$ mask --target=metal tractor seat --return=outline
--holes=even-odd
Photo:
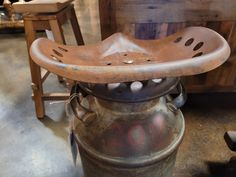
[[[139,40],[121,33],[116,33],[105,40],[94,45],[80,46],[67,46],[58,44],[47,39],[42,38],[38,39],[32,44],[30,53],[32,58],[37,64],[50,71],[69,79],[91,83],[112,83],[153,79],[158,78],[175,77],[200,74],[216,68],[227,60],[230,54],[230,49],[224,38],[214,31],[203,27],[190,27],[161,40]]]

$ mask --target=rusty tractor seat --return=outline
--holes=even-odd
[[[31,47],[31,56],[36,63],[50,71],[66,78],[89,83],[111,83],[147,80],[157,78],[175,77],[200,74],[214,69],[226,61],[230,54],[230,49],[224,38],[214,31],[203,27],[190,27],[161,40],[138,40],[120,33],[116,33],[105,40],[94,45],[80,46],[70,46],[60,45],[47,39],[42,38],[35,40]]]

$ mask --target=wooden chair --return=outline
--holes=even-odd
[[[78,45],[82,45],[84,44],[80,29],[72,2],[74,0],[46,0],[42,1],[40,0],[36,0],[25,2],[21,0],[21,1],[13,4],[14,11],[23,14],[24,23],[26,39],[28,50],[30,53],[30,47],[32,43],[36,38],[36,32],[39,30],[51,30],[55,42],[62,44],[65,44],[65,40],[62,29],[62,25],[68,20],[70,20],[76,40]],[[69,97],[69,93],[44,93],[43,88],[43,83],[51,72],[47,72],[44,76],[41,76],[41,68],[33,61],[29,54],[29,60],[32,82],[31,87],[32,85],[33,96],[32,96],[35,103],[36,116],[39,118],[43,118],[45,115],[45,110],[44,101],[53,100],[64,100]]]

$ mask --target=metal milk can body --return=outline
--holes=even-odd
[[[125,103],[108,101],[89,95],[80,102],[78,100],[73,106],[73,110],[75,114],[71,114],[73,122],[73,132],[78,145],[82,162],[85,177],[167,177],[171,177],[178,148],[183,138],[185,127],[183,115],[179,109],[174,110],[167,104],[168,100],[166,96],[147,101],[136,103]],[[84,109],[89,110],[86,115],[82,113]],[[80,120],[76,117],[85,117]]]

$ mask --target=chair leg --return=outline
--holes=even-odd
[[[45,115],[45,108],[43,98],[43,90],[41,76],[41,71],[39,66],[35,63],[34,63],[29,54],[29,61],[29,62],[31,74],[32,84],[33,97],[35,104],[36,116],[39,118],[43,118]],[[33,22],[28,20],[25,20],[25,32],[27,45],[28,53],[29,53],[29,50],[32,43],[36,38],[36,33],[33,26]]]
[[[71,9],[70,20],[74,34],[78,45],[84,45],[84,42],[80,28],[76,15],[74,8],[73,6]]]
[[[61,26],[58,21],[59,20],[53,19],[55,20],[51,20],[49,21],[50,25],[53,35],[55,42],[62,44],[65,44],[66,43],[65,40],[63,32]],[[62,82],[60,83],[64,82],[63,77],[59,76],[58,77],[59,82]]]
[[[55,42],[62,44],[65,44],[65,39],[64,37],[62,28],[57,19],[54,19],[49,21],[50,25],[54,38]]]

